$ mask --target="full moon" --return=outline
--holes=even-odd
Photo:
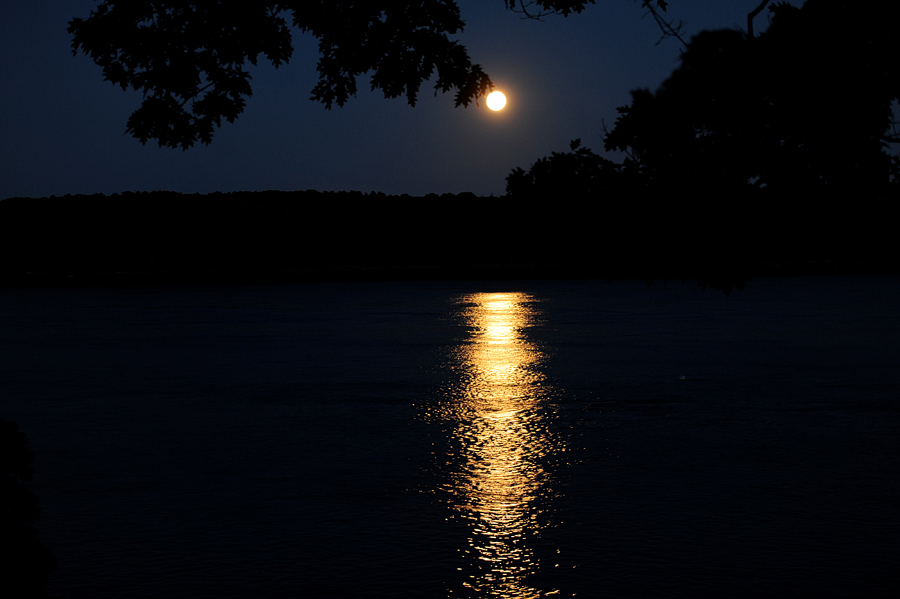
[[[499,111],[505,107],[507,101],[505,96],[502,92],[494,91],[488,95],[486,101],[487,105],[491,110],[495,111]]]

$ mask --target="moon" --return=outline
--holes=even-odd
[[[505,95],[499,91],[494,91],[488,95],[486,101],[488,108],[494,111],[498,111],[504,108],[507,102]]]

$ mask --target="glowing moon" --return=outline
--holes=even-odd
[[[490,109],[494,111],[498,111],[504,108],[507,102],[505,95],[501,92],[497,91],[494,91],[488,95],[486,101],[487,105]]]

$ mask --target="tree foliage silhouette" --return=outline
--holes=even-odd
[[[729,190],[748,185],[785,191],[798,189],[877,194],[891,182],[892,158],[887,149],[892,141],[892,104],[900,100],[900,64],[896,52],[900,39],[895,23],[900,14],[897,4],[885,5],[874,0],[808,0],[800,9],[783,2],[771,5],[771,26],[756,38],[735,30],[704,31],[693,38],[681,58],[681,64],[654,94],[646,90],[633,91],[631,105],[619,109],[620,116],[604,140],[606,149],[626,152],[625,168],[638,170],[643,180],[664,186],[702,186]]]
[[[570,176],[585,179],[582,183],[566,182],[566,187],[588,186],[603,173],[607,182],[613,172],[631,186],[698,193],[762,189],[783,194],[799,191],[876,196],[884,195],[888,185],[898,182],[897,135],[894,108],[900,100],[900,62],[894,49],[900,46],[900,35],[895,25],[900,16],[900,4],[883,5],[875,0],[809,0],[800,8],[781,2],[769,5],[771,26],[757,37],[735,30],[704,31],[693,37],[680,57],[680,65],[655,93],[645,89],[631,91],[631,104],[620,108],[614,128],[604,136],[605,150],[624,152],[625,159],[615,168],[582,148],[577,156],[581,167]],[[528,172],[516,168],[508,178],[507,192],[520,195],[530,188],[548,190],[546,173],[561,172],[577,155],[556,153],[535,163]]]
[[[770,26],[759,36],[731,29],[701,32],[688,42],[676,69],[654,93],[644,88],[631,92],[631,104],[619,108],[619,117],[604,138],[605,150],[623,153],[617,164],[573,143],[570,153],[554,153],[525,169],[515,168],[507,178],[507,194],[516,199],[542,197],[544,204],[560,210],[575,196],[588,195],[601,208],[597,226],[624,244],[629,239],[645,239],[660,250],[653,255],[631,259],[637,270],[676,276],[700,276],[702,281],[726,289],[742,283],[750,264],[812,263],[818,261],[869,261],[896,266],[896,250],[882,220],[888,219],[900,188],[896,110],[900,100],[899,5],[867,0],[808,0],[800,9],[784,2],[758,4],[769,9]],[[606,243],[601,250],[609,252],[615,244]]]
[[[618,165],[581,145],[581,139],[571,141],[569,152],[552,152],[550,157],[542,158],[535,162],[528,171],[517,167],[507,177],[507,193],[518,198],[545,196],[551,194],[569,198],[594,196],[617,189],[621,182]]]
[[[0,418],[0,588],[4,597],[15,598],[26,598],[39,597],[49,574],[56,566],[55,558],[38,540],[37,533],[32,525],[39,515],[38,499],[25,485],[33,476],[33,454],[28,448],[26,435],[19,431],[15,422]]]
[[[128,119],[127,132],[145,143],[153,138],[162,146],[189,148],[199,141],[208,145],[223,119],[231,123],[240,115],[252,90],[246,63],[256,65],[261,55],[277,68],[292,58],[292,27],[319,39],[318,81],[310,97],[328,107],[341,106],[357,93],[357,77],[370,72],[372,90],[381,90],[387,99],[403,96],[414,106],[423,83],[434,77],[434,93],[455,90],[455,105],[466,106],[491,91],[492,82],[480,65],[472,62],[465,47],[448,36],[462,32],[464,24],[455,0],[295,0],[284,2],[233,0],[104,0],[86,19],[76,18],[69,23],[73,53],[83,52],[102,68],[105,79],[125,90],[131,88],[144,94],[142,104]],[[508,8],[533,19],[552,13],[567,16],[581,11],[595,0],[502,0]],[[666,0],[640,0],[643,5],[665,9]]]

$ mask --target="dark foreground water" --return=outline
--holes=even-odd
[[[639,282],[333,284],[235,288],[0,290],[0,416],[18,421],[37,455],[34,488],[44,507],[38,531],[61,563],[45,593],[58,598],[417,597],[897,597],[900,583],[900,278],[813,278],[757,281],[730,296],[678,284],[648,288]]]

